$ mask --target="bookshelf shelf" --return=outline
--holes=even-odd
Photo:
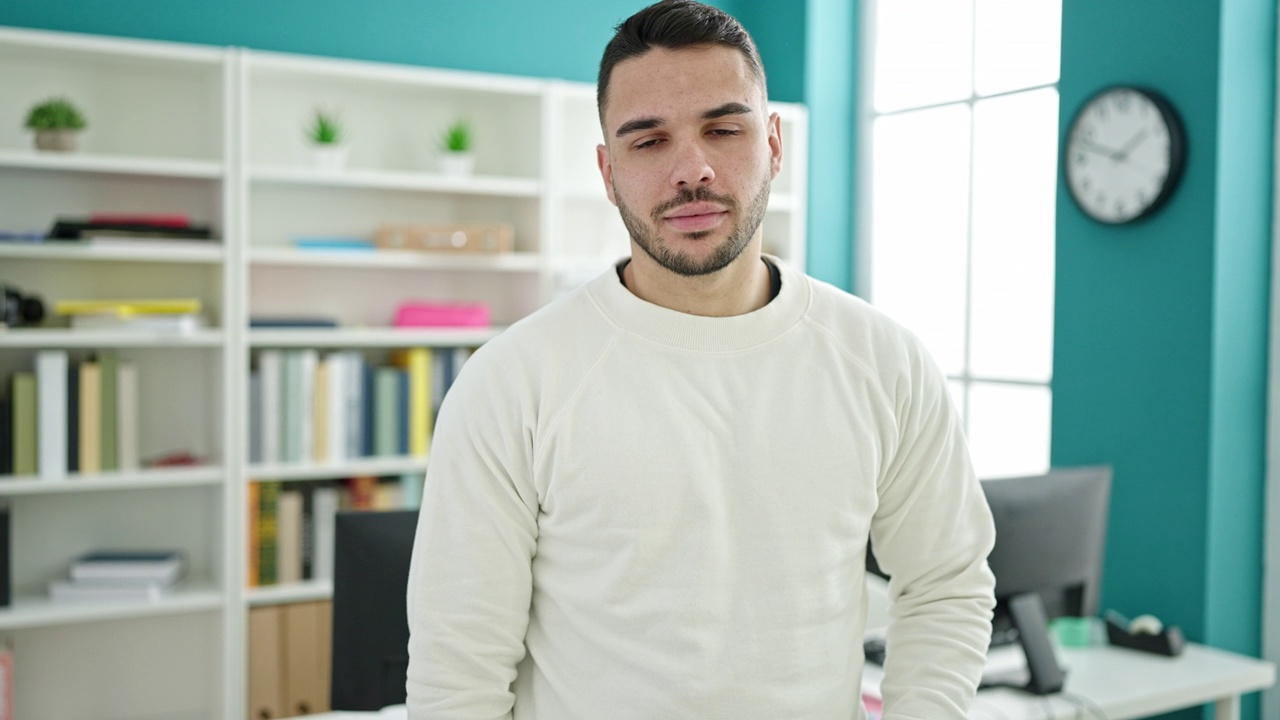
[[[0,497],[7,496],[36,495],[161,488],[206,486],[219,484],[223,481],[224,469],[219,466],[203,466],[191,468],[146,469],[137,471],[91,474],[71,474],[61,478],[45,478],[37,476],[0,476]]]
[[[168,263],[218,264],[223,262],[225,253],[221,245],[208,243],[184,246],[166,245],[127,247],[97,246],[72,242],[68,243],[0,243],[0,258],[62,260],[147,262]]]
[[[255,168],[250,171],[250,178],[253,182],[298,185],[327,186],[344,188],[382,190],[419,191],[468,195],[487,195],[503,197],[536,198],[542,189],[538,180],[529,178],[488,176],[454,177],[431,173],[399,170],[350,170],[325,172],[303,167],[276,166]]]
[[[250,250],[250,263],[265,266],[325,267],[414,269],[448,271],[505,272],[536,272],[541,267],[541,260],[537,253],[517,252],[490,255],[437,253],[396,250],[354,251],[311,251],[289,248],[257,247]]]
[[[360,458],[341,463],[319,464],[286,464],[252,465],[247,470],[247,481],[267,480],[296,481],[342,478],[356,476],[370,476],[400,475],[417,472],[425,472],[427,461],[426,457],[395,457]]]
[[[245,594],[246,603],[251,607],[331,599],[332,595],[332,582],[327,580],[316,580],[299,583],[248,588]]]
[[[220,330],[202,330],[190,333],[169,333],[143,330],[113,331],[25,328],[0,330],[0,348],[78,348],[130,347],[177,348],[212,348],[222,345],[224,336]]]
[[[153,617],[220,610],[226,605],[223,595],[207,586],[198,585],[191,588],[178,588],[169,596],[153,602],[55,603],[44,595],[17,596],[9,608],[0,609],[0,630],[11,630],[97,621]]]
[[[249,334],[249,345],[254,348],[294,348],[305,347],[328,348],[390,348],[413,347],[472,347],[480,345],[501,333],[504,328],[487,327],[483,328],[433,328],[429,329],[409,328],[364,328],[251,330]]]
[[[0,169],[18,169],[149,176],[165,178],[188,178],[214,180],[222,179],[225,169],[221,162],[209,160],[177,158],[161,158],[121,155],[85,153],[81,152],[66,154],[39,153],[33,150],[0,149]]]

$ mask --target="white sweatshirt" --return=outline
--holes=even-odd
[[[657,720],[850,720],[864,717],[860,697],[866,595],[864,557],[869,534],[883,569],[891,575],[892,618],[883,695],[885,720],[964,718],[985,660],[994,581],[985,563],[995,532],[942,377],[915,338],[858,299],[773,261],[781,270],[781,291],[767,306],[743,316],[716,318],[687,315],[642,301],[626,290],[613,270],[515,325],[478,351],[455,382],[440,412],[429,462],[408,588],[409,628],[408,709],[412,720]]]

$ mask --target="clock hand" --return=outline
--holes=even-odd
[[[1130,139],[1116,154],[1115,159],[1122,162],[1126,160],[1129,154],[1138,147],[1147,136],[1147,129],[1143,128]]]
[[[1114,160],[1123,160],[1123,155],[1118,151],[1098,144],[1086,139],[1079,139],[1075,142],[1082,148],[1090,151],[1094,153],[1106,156]]]

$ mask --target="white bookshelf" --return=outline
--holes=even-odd
[[[185,449],[203,465],[55,477],[0,477],[0,500],[11,506],[14,602],[0,611],[0,635],[12,640],[18,655],[18,717],[245,717],[248,611],[250,607],[327,599],[333,591],[328,580],[254,588],[247,584],[248,488],[258,478],[303,484],[355,476],[411,476],[425,471],[426,457],[367,457],[329,463],[249,463],[248,385],[256,357],[264,350],[358,351],[377,364],[402,347],[476,347],[630,252],[625,230],[604,193],[594,156],[600,138],[593,85],[243,50],[0,28],[0,117],[23,117],[27,108],[51,95],[68,95],[90,119],[79,151],[68,154],[37,153],[17,123],[0,124],[0,230],[44,231],[56,217],[104,212],[183,213],[216,229],[217,241],[123,246],[0,242],[0,280],[46,300],[149,297],[197,297],[204,307],[208,327],[188,334],[88,331],[50,328],[0,330],[0,380],[31,367],[36,350],[65,348],[73,361],[107,348],[138,366],[143,385],[140,409],[143,458]],[[190,560],[183,589],[156,603],[52,604],[45,590],[75,556],[93,547],[178,547]],[[479,223],[508,223],[514,230],[514,252],[495,255],[401,251],[313,251],[294,248],[297,237],[372,238],[380,223]],[[804,107],[780,104],[786,158],[764,221],[766,250],[804,267],[806,118]],[[493,328],[391,328],[396,306],[407,299],[490,304]],[[302,130],[316,107],[339,110],[349,145],[348,165],[337,172],[314,168]],[[447,124],[468,118],[476,133],[476,174],[460,177],[441,173],[434,143]],[[258,315],[328,317],[339,325],[331,329],[249,329]],[[104,684],[124,689],[105,699],[93,690]]]
[[[0,244],[0,281],[41,296],[48,306],[68,298],[196,297],[209,317],[209,328],[186,335],[37,328],[0,331],[0,379],[30,368],[37,349],[65,349],[74,363],[99,350],[113,350],[140,370],[140,449],[145,459],[184,449],[205,459],[205,465],[120,472],[0,478],[0,497],[10,507],[12,605],[0,610],[0,633],[14,645],[18,667],[14,691],[16,715],[36,717],[141,717],[161,711],[193,717],[235,717],[242,679],[232,668],[243,665],[241,643],[234,642],[239,600],[230,581],[228,530],[238,519],[229,504],[232,341],[224,323],[235,299],[229,249],[235,245],[232,174],[234,133],[232,55],[226,49],[0,28],[0,115],[14,120],[0,125],[0,222],[6,230],[45,231],[57,216],[86,216],[95,212],[181,212],[216,229],[220,242],[101,248],[87,243]],[[189,557],[187,578],[171,595],[150,603],[54,603],[48,598],[48,582],[64,577],[71,558],[101,547],[175,547]],[[77,153],[37,153],[20,121],[29,106],[56,94],[71,98],[89,119]],[[139,689],[107,693],[92,690],[103,687]]]

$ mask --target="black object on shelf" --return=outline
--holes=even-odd
[[[0,607],[9,607],[11,603],[11,536],[10,507],[6,505],[0,505]]]
[[[16,287],[5,284],[0,284],[0,292],[2,292],[2,302],[0,302],[0,326],[16,327],[26,325],[34,325],[39,323],[45,318],[45,310],[43,302],[37,295],[25,295]]]

